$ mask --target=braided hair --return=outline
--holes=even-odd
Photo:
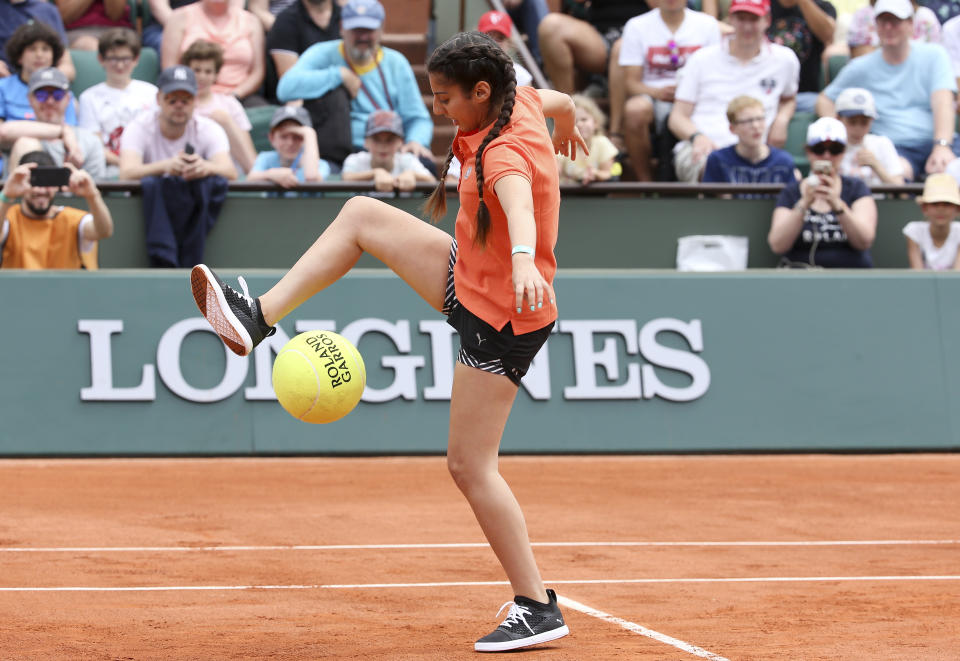
[[[460,86],[467,93],[471,93],[478,82],[487,81],[491,88],[491,107],[500,107],[497,119],[481,143],[476,154],[475,168],[479,201],[477,212],[477,231],[474,240],[477,245],[484,246],[491,226],[490,213],[483,198],[484,180],[482,164],[483,152],[490,142],[499,136],[503,128],[510,120],[515,103],[516,81],[514,65],[509,56],[487,35],[477,32],[465,32],[456,35],[445,42],[432,53],[427,64],[427,72],[438,74]],[[445,180],[453,155],[452,144],[439,176],[439,182],[425,204],[425,210],[436,223],[446,212],[446,197]]]

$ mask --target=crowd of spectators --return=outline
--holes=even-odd
[[[861,0],[835,4],[828,0],[503,0],[505,12],[487,11],[475,25],[515,59],[518,85],[533,84],[529,68],[541,68],[552,88],[577,96],[578,124],[592,146],[589,162],[557,161],[565,183],[577,185],[613,180],[786,184],[771,229],[770,246],[790,263],[812,244],[816,253],[842,245],[856,253],[845,265],[869,266],[869,215],[859,201],[874,198],[867,186],[905,183],[945,172],[960,180],[960,142],[955,135],[957,82],[960,77],[960,3],[942,0]],[[147,0],[148,20],[138,25],[126,0],[17,0],[0,4],[0,150],[6,179],[20,172],[26,154],[44,152],[55,166],[75,168],[99,180],[115,178],[142,180],[151,262],[158,266],[189,265],[202,251],[203,240],[215,221],[228,180],[271,181],[284,189],[332,178],[366,181],[379,193],[396,193],[437,177],[437,155],[431,151],[434,125],[412,65],[401,52],[382,46],[386,10],[378,0]],[[95,51],[103,79],[75,98],[70,88],[77,71],[71,51]],[[273,149],[257,154],[250,117],[262,106],[274,106],[265,137]],[[794,141],[818,117],[831,120],[834,140]],[[159,79],[146,81],[133,76],[146,46],[159,61]],[[815,185],[803,178],[814,163],[831,163]],[[533,58],[526,68],[513,46],[519,34]],[[172,199],[193,199],[189,212],[173,207]],[[846,62],[834,76],[834,57]],[[458,163],[446,175],[455,182]]]

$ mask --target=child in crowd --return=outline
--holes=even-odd
[[[513,32],[513,23],[508,13],[492,10],[482,15],[478,21],[477,30],[492,38],[497,44],[503,50],[513,59],[517,85],[531,85],[533,78],[531,73],[522,65],[517,62],[514,53],[514,49],[511,43],[511,36]]]
[[[80,95],[78,113],[79,126],[97,134],[103,142],[107,167],[106,178],[116,178],[119,165],[122,131],[141,111],[157,109],[157,87],[150,83],[132,78],[132,73],[138,62],[141,44],[136,32],[128,28],[119,27],[106,30],[100,37],[98,43],[98,61],[105,71],[106,81],[88,88]]]
[[[761,101],[748,95],[736,96],[728,105],[726,113],[730,126],[730,131],[739,139],[736,144],[711,152],[707,158],[702,181],[720,183],[789,183],[799,179],[793,159],[789,152],[767,145],[764,139],[765,127],[765,111]]]
[[[365,150],[351,154],[344,161],[340,177],[345,181],[372,181],[377,192],[410,191],[414,188],[417,182],[436,182],[435,178],[420,161],[415,154],[399,151],[404,143],[404,131],[402,119],[394,111],[382,109],[371,114],[367,122],[364,144]]]
[[[271,181],[284,188],[294,188],[300,183],[320,182],[329,177],[331,172],[330,164],[319,157],[317,139],[308,112],[301,106],[283,106],[274,113],[269,126],[268,140],[275,149],[258,154],[246,181]]]
[[[931,174],[926,178],[922,195],[917,199],[926,220],[910,222],[903,229],[907,245],[907,253],[911,268],[918,270],[960,270],[960,255],[957,250],[960,245],[960,223],[956,220],[960,212],[960,187],[951,175],[945,173]]]
[[[28,97],[28,83],[34,72],[50,67],[57,67],[67,55],[58,33],[52,28],[41,22],[31,21],[19,26],[8,39],[5,46],[7,60],[14,71],[12,75],[0,78],[0,120],[31,120],[36,118]],[[72,93],[65,115],[65,122],[72,126],[77,126],[77,113]],[[9,145],[3,144],[4,151],[9,149]]]
[[[196,112],[217,122],[226,132],[229,140],[231,157],[238,169],[245,173],[250,172],[257,154],[250,133],[252,126],[242,105],[235,96],[214,91],[213,87],[218,74],[224,63],[224,51],[220,45],[209,41],[197,40],[190,45],[180,58],[180,63],[193,69],[197,83]]]
[[[561,184],[579,183],[585,185],[595,181],[607,181],[620,175],[620,165],[615,161],[619,151],[604,133],[606,117],[594,100],[584,95],[573,95],[573,99],[576,109],[576,126],[587,145],[589,155],[585,158],[581,156],[574,160],[565,155],[558,156]]]
[[[877,114],[874,98],[869,90],[862,88],[847,88],[840,93],[835,101],[837,117],[843,122],[847,132],[848,143],[840,169],[842,175],[863,179],[870,186],[885,184],[899,185],[904,183],[905,161],[899,156],[893,143],[888,137],[870,133],[871,126]]]

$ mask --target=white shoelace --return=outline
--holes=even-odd
[[[238,276],[238,281],[242,290],[242,298],[246,301],[252,313],[254,309],[254,302],[252,297],[250,296],[248,287],[246,282],[243,276]]]
[[[514,601],[508,601],[501,606],[497,613],[497,618],[505,607],[510,606],[508,614],[503,622],[500,626],[512,627],[515,623],[522,622],[531,633],[535,633],[526,621],[525,616],[530,614],[530,610],[526,607],[518,606]]]

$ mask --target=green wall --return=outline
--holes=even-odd
[[[749,266],[755,268],[774,267],[777,260],[767,246],[766,237],[774,204],[773,199],[747,200],[686,197],[594,197],[567,195],[562,200],[559,240],[556,251],[560,268],[674,269],[678,237],[695,234],[731,234],[749,237]],[[222,267],[288,268],[338,213],[348,194],[334,193],[321,198],[267,198],[254,192],[228,196],[218,222],[210,234],[205,261]],[[101,265],[106,268],[142,268],[147,266],[140,197],[111,195],[106,198],[115,220],[115,236],[100,243]],[[890,199],[878,201],[879,216],[878,233],[873,252],[877,268],[904,268],[908,266],[902,230],[907,221],[922,219],[917,206],[912,200]],[[419,216],[423,197],[388,200],[393,205]],[[439,226],[451,233],[458,204],[455,192],[448,196],[450,210]],[[378,261],[365,256],[359,265],[363,267],[381,267]]]
[[[526,378],[502,443],[505,452],[635,452],[903,450],[960,448],[960,385],[955,374],[960,354],[960,275],[881,271],[868,273],[755,271],[719,274],[566,270],[556,280],[561,317],[553,335]],[[189,292],[187,271],[141,271],[0,273],[0,303],[6,318],[0,329],[0,455],[393,454],[442,452],[445,446],[450,382],[457,343],[449,326],[397,278],[382,270],[358,270],[309,301],[281,323],[281,332],[246,360],[230,355],[198,315]],[[368,368],[368,387],[358,410],[330,425],[307,425],[288,416],[273,399],[270,378],[272,358],[288,336],[318,326],[332,328],[354,340]],[[273,285],[281,271],[246,271],[253,293]]]

